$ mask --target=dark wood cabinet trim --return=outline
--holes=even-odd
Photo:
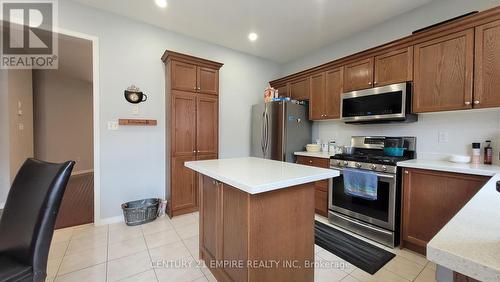
[[[315,73],[325,71],[329,69],[336,68],[357,61],[381,55],[393,51],[405,48],[424,42],[469,29],[498,20],[500,20],[500,7],[495,7],[476,14],[462,18],[458,20],[432,28],[426,31],[404,37],[373,48],[372,48],[341,58],[337,59],[315,67],[310,68],[269,82],[271,86],[282,85],[289,81],[302,77],[309,76]]]

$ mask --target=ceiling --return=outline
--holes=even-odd
[[[301,57],[324,46],[430,2],[431,0],[271,0],[168,0],[168,7],[164,9],[157,7],[153,0],[75,0],[83,4],[118,14],[203,40],[281,63],[285,63]],[[256,32],[259,37],[257,41],[251,43],[247,37],[250,32]]]

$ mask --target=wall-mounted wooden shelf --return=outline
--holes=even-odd
[[[119,125],[124,126],[156,126],[157,124],[157,120],[141,119],[119,119]]]

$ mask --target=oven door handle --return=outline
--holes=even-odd
[[[394,179],[395,177],[394,175],[388,174],[377,173],[375,174],[379,177],[388,178]],[[334,167],[330,167],[330,169],[336,170],[340,172],[341,175],[343,170],[344,169]]]

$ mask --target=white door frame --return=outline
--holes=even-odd
[[[53,32],[60,34],[87,40],[92,41],[93,75],[93,143],[94,165],[94,225],[101,225],[101,221],[100,210],[101,206],[100,195],[101,174],[100,167],[100,105],[99,68],[99,37],[79,32],[63,29],[64,28],[55,27]]]

